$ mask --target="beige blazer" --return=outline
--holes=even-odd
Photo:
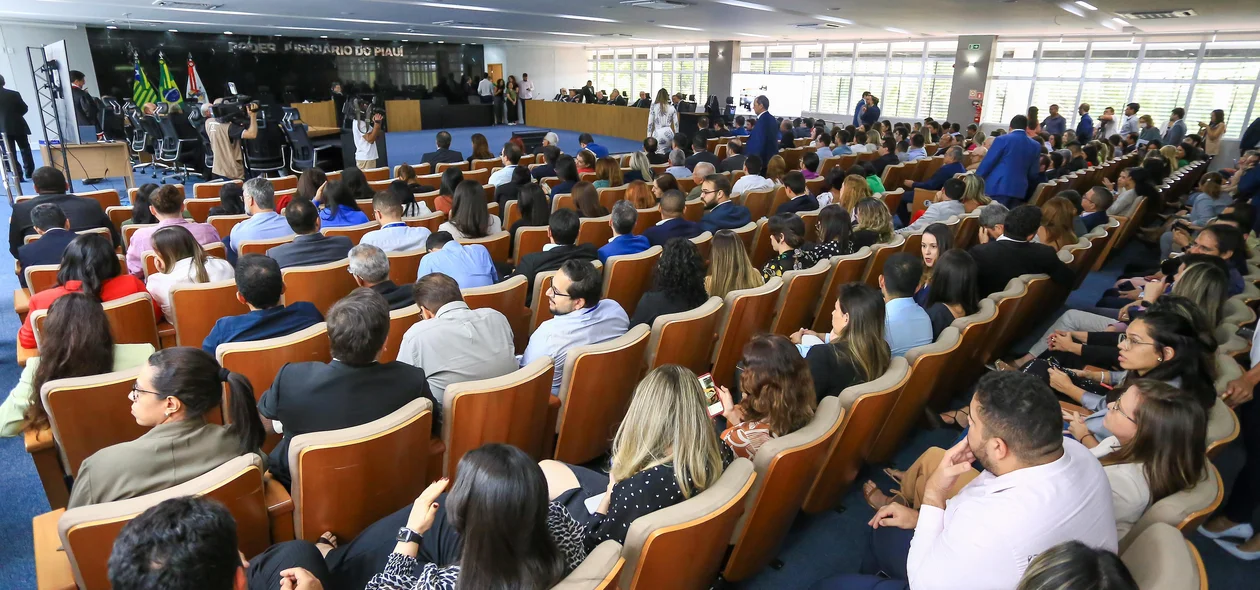
[[[136,440],[111,446],[96,452],[84,461],[74,482],[68,508],[127,499],[162,490],[184,483],[205,473],[240,455],[239,439],[228,427],[207,423],[199,418],[158,425]]]

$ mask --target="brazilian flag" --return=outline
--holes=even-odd
[[[181,101],[181,93],[171,75],[163,54],[159,52],[159,61],[160,77],[159,86],[162,98],[165,102],[172,103],[176,103]]]
[[[133,61],[134,66],[132,102],[139,108],[148,103],[155,103],[159,100],[157,92],[147,78],[139,62],[138,54],[133,54]]]

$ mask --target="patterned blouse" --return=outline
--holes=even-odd
[[[731,426],[722,433],[721,440],[729,447],[736,457],[746,458],[751,460],[762,445],[774,438],[769,424],[761,421],[747,421]]]
[[[849,239],[844,242],[833,240],[834,241],[821,242],[808,249],[803,251],[801,255],[801,262],[806,267],[811,267],[817,264],[818,261],[828,259],[832,257],[852,254],[854,250],[852,242]]]
[[[806,257],[801,250],[790,250],[767,262],[761,271],[764,280],[768,281],[773,277],[780,277],[786,272],[805,268]]]
[[[454,564],[444,567],[425,562],[418,576],[414,572],[418,562],[416,558],[393,552],[389,557],[383,572],[374,576],[366,586],[366,590],[456,590],[461,565]],[[581,531],[572,527],[572,520],[564,506],[556,502],[551,502],[548,507],[547,526],[558,546],[565,556],[566,565],[565,572],[571,572],[585,559],[587,552],[583,545]]]

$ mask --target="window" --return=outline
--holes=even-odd
[[[615,88],[631,102],[638,99],[638,92],[645,92],[654,99],[657,91],[664,87],[671,93],[680,93],[687,95],[705,96],[707,91],[708,44],[696,46],[608,48],[587,50],[588,72],[597,89],[610,92]]]

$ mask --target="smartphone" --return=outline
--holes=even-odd
[[[235,82],[228,82],[228,86],[230,94],[235,95],[239,94],[238,93],[237,89],[234,83]]]
[[[720,415],[724,409],[717,393],[717,389],[710,373],[706,373],[698,377],[706,396],[708,405],[708,411],[711,418]]]

